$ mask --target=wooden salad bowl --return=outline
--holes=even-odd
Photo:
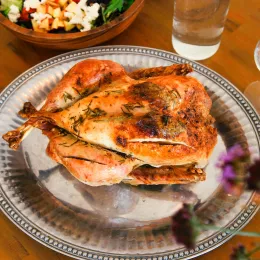
[[[76,49],[97,45],[109,40],[113,38],[121,33],[130,26],[140,12],[144,5],[144,0],[135,0],[133,4],[125,12],[108,23],[86,32],[62,33],[57,34],[53,33],[48,33],[36,32],[31,29],[24,28],[12,22],[0,13],[0,23],[14,34],[19,38],[30,43],[46,48],[53,49],[67,50]]]

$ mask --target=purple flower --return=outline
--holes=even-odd
[[[249,174],[248,178],[247,179],[247,188],[250,190],[255,190],[259,192],[260,190],[260,159],[259,159],[255,161],[254,164],[251,165],[248,170]]]
[[[247,154],[243,148],[242,148],[240,144],[235,144],[235,145],[229,148],[228,151],[227,156],[227,160],[229,159],[230,163],[231,162],[236,159],[238,159],[245,156],[246,154],[247,156]]]
[[[199,226],[198,224],[199,222],[194,213],[192,205],[184,204],[182,209],[179,210],[172,218],[172,231],[175,238],[178,243],[182,243],[183,244],[189,249],[191,249],[195,247],[196,238],[197,238],[199,232]]]
[[[236,174],[232,166],[230,165],[226,165],[223,169],[222,175],[220,180],[226,192],[231,193],[232,193],[232,188],[235,184],[236,178]]]
[[[249,259],[248,254],[245,247],[243,245],[239,245],[235,248],[233,248],[233,251],[231,255],[230,256],[230,260],[250,260],[250,257]]]
[[[249,153],[244,150],[239,144],[235,144],[235,145],[228,149],[227,153],[223,153],[220,157],[219,160],[219,164],[218,162],[217,167],[222,168],[226,166],[227,165],[232,164],[236,161],[239,160],[243,160],[243,161],[248,159]]]
[[[236,177],[236,173],[235,173],[233,168],[232,165],[226,165],[223,170],[223,173],[222,178],[225,179],[234,180]]]
[[[236,144],[228,150],[226,154],[222,154],[219,159],[219,162],[217,163],[217,167],[222,169],[222,175],[220,179],[221,182],[226,192],[231,193],[234,195],[238,195],[241,193],[244,181],[244,177],[246,172],[246,166],[250,159],[249,152],[245,151],[239,144]]]

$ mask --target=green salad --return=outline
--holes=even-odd
[[[109,22],[124,12],[133,4],[134,0],[0,0],[0,12],[4,15],[11,21],[19,25],[33,30],[39,32],[45,32],[58,33],[84,31],[88,31],[94,28]]]

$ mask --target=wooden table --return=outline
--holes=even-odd
[[[236,85],[242,92],[248,84],[252,82],[260,79],[260,74],[254,63],[253,56],[254,47],[260,38],[260,0],[231,0],[231,5],[222,39],[221,47],[216,54],[211,58],[200,62],[222,75]],[[116,44],[138,45],[152,47],[174,52],[171,42],[172,21],[173,9],[173,0],[162,1],[152,0],[147,0],[143,10],[132,26],[119,36],[105,44],[111,45]],[[38,63],[46,59],[62,53],[58,51],[41,49],[32,46],[15,38],[12,34],[2,27],[0,29],[0,91],[21,73]],[[35,259],[52,260],[71,259],[47,248],[30,238],[21,231],[13,224],[1,213],[0,216],[0,224],[1,228],[0,237],[0,259],[6,260],[17,259],[31,260]],[[220,247],[198,258],[203,260],[224,259],[228,259],[231,249],[239,243],[245,244],[248,248],[252,248],[253,244],[260,241],[260,239],[236,236]],[[260,231],[260,213],[243,229],[247,231]]]

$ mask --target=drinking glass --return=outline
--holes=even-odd
[[[173,32],[172,37],[172,43],[175,50],[178,54],[193,60],[202,60],[211,57],[219,49],[221,37],[223,31],[226,18],[229,8],[229,4],[230,0],[174,0]]]
[[[255,81],[248,85],[244,92],[245,96],[248,98],[255,108],[257,111],[259,115],[260,113],[260,81]],[[254,60],[259,71],[260,69],[260,41],[259,41],[256,46],[254,53]]]

